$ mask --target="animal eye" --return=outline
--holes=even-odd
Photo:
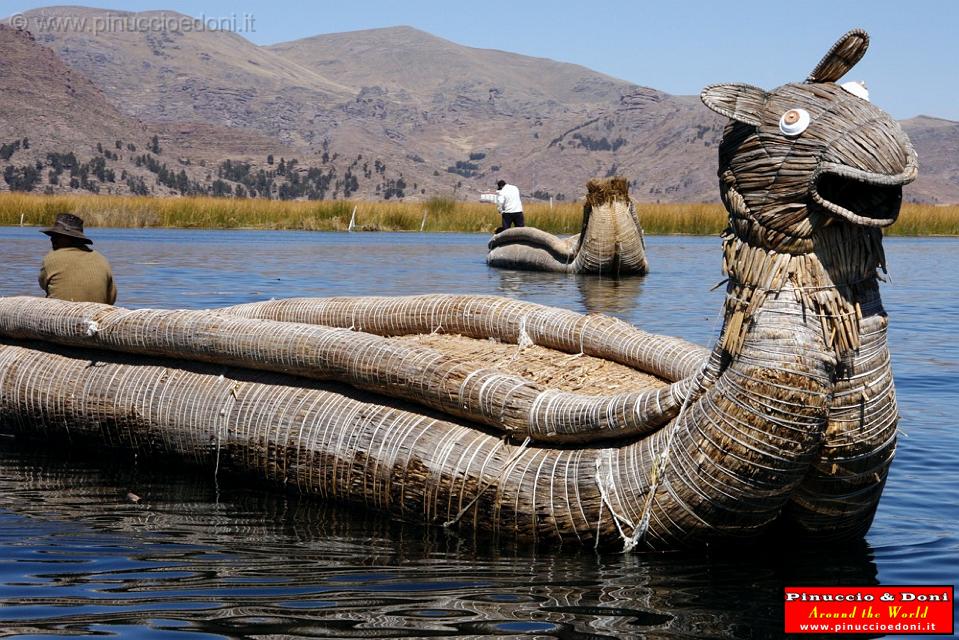
[[[781,118],[779,124],[780,131],[787,136],[797,136],[807,129],[811,119],[809,114],[806,110],[799,108],[794,108],[785,112]]]

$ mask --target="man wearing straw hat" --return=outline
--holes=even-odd
[[[117,293],[110,264],[104,256],[88,246],[93,241],[83,234],[83,219],[68,213],[57,214],[54,226],[40,230],[51,238],[52,250],[44,257],[39,278],[40,287],[46,292],[46,297],[72,301],[94,302],[112,304],[116,301]]]

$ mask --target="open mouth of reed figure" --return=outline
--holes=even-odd
[[[835,165],[823,169],[816,179],[812,195],[814,201],[832,214],[860,226],[883,227],[893,224],[898,217],[902,201],[902,187],[916,177],[916,168],[912,164],[898,175],[889,175],[872,173],[839,165]]]

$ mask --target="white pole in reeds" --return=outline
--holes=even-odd
[[[357,206],[354,206],[348,228],[348,231],[351,232],[353,231],[355,224],[355,220],[357,208]]]
[[[21,227],[24,226],[24,213],[21,213],[20,221],[20,225]]]
[[[423,217],[422,219],[420,231],[423,232],[425,228],[425,223],[426,225],[428,211],[424,209],[423,213]]]
[[[549,202],[550,210],[554,209],[553,208],[553,198],[551,195],[549,198]]]

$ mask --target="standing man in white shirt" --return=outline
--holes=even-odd
[[[519,190],[515,185],[509,184],[504,180],[499,180],[497,184],[496,201],[498,209],[502,217],[502,227],[496,231],[498,232],[513,226],[520,227],[525,227],[523,209]]]

